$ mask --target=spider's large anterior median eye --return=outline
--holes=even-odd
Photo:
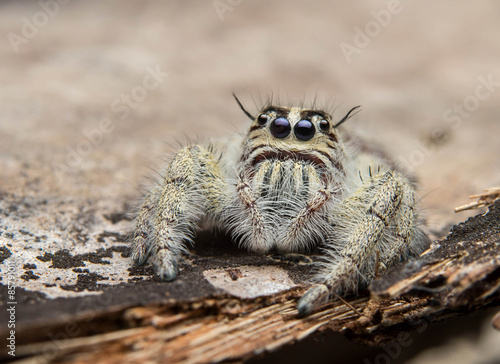
[[[301,120],[295,125],[294,130],[295,136],[300,140],[302,140],[306,141],[311,139],[315,134],[315,128],[312,122],[308,120]]]
[[[270,130],[272,135],[277,138],[284,138],[286,137],[290,134],[291,130],[291,126],[288,120],[284,118],[276,118],[278,119],[273,120],[270,126]]]
[[[262,114],[258,116],[257,121],[258,125],[262,126],[266,124],[268,120],[269,116],[265,114]]]

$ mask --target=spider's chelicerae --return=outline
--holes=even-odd
[[[427,240],[419,225],[415,204],[414,188],[408,178],[378,153],[371,153],[369,148],[352,148],[342,135],[339,126],[350,117],[355,107],[341,120],[335,123],[331,115],[321,110],[265,105],[255,118],[236,100],[240,107],[252,121],[248,132],[225,141],[185,147],[176,153],[164,173],[162,182],[147,194],[137,215],[132,254],[133,260],[139,265],[150,259],[162,280],[171,281],[177,276],[179,259],[202,221],[211,221],[213,225],[228,232],[247,250],[259,253],[277,252],[283,254],[303,251],[319,245],[324,252],[323,261],[316,263],[314,276],[315,282],[299,301],[297,307],[300,314],[308,314],[334,294],[354,292],[361,286],[369,284],[377,274],[399,261],[421,253]]]

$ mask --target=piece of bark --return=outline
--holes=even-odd
[[[486,214],[481,214],[455,226],[446,238],[435,242],[419,259],[394,268],[371,284],[371,296],[348,299],[349,306],[339,301],[328,304],[309,317],[299,317],[295,308],[296,301],[305,290],[305,284],[270,295],[244,299],[220,291],[207,296],[188,295],[183,298],[172,297],[166,302],[144,305],[123,304],[121,308],[110,304],[104,309],[90,310],[87,314],[56,322],[44,332],[36,331],[28,325],[18,334],[24,345],[18,348],[18,354],[34,360],[45,360],[51,362],[107,363],[161,361],[165,362],[202,363],[243,360],[268,351],[272,351],[322,330],[332,330],[342,332],[358,342],[376,344],[396,339],[400,333],[455,316],[468,314],[482,308],[500,304],[500,201],[496,201]],[[74,338],[60,336],[46,342],[46,332],[68,332],[68,325],[79,329]],[[239,264],[229,264],[228,280],[240,279]],[[301,265],[289,265],[290,275],[300,275]],[[179,284],[189,291],[188,280]],[[47,351],[52,345],[58,350]]]

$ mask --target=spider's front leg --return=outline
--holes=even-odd
[[[185,147],[176,154],[166,171],[161,186],[154,189],[147,195],[136,218],[136,226],[132,251],[132,259],[138,264],[144,263],[149,257],[161,279],[168,281],[175,279],[178,272],[178,261],[182,252],[186,250],[185,243],[193,239],[195,230],[201,218],[217,205],[225,189],[217,159],[210,150],[200,146]]]
[[[309,289],[300,300],[297,307],[300,314],[307,315],[320,305],[326,302],[331,293],[340,293],[350,291],[355,291],[359,284],[369,284],[378,270],[377,264],[383,268],[388,267],[399,259],[403,258],[411,253],[416,254],[421,253],[426,237],[418,226],[417,217],[414,211],[414,200],[413,189],[406,177],[394,171],[377,175],[364,182],[360,188],[336,207],[332,216],[335,222],[334,231],[334,239],[326,243],[326,251],[327,257],[320,267],[317,278],[318,282]]]

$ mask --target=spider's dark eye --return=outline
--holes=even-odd
[[[268,115],[264,114],[262,114],[258,116],[257,121],[258,125],[260,125],[262,126],[266,124],[268,120]]]
[[[319,123],[320,129],[324,132],[328,132],[330,129],[330,123],[326,120],[322,119]]]
[[[270,126],[270,130],[272,135],[277,138],[284,138],[286,137],[290,134],[291,130],[291,126],[288,120],[284,118],[276,118],[278,119],[273,120]]]
[[[295,136],[300,140],[306,141],[311,139],[315,134],[315,128],[311,121],[307,120],[301,120],[295,125],[294,130]]]

